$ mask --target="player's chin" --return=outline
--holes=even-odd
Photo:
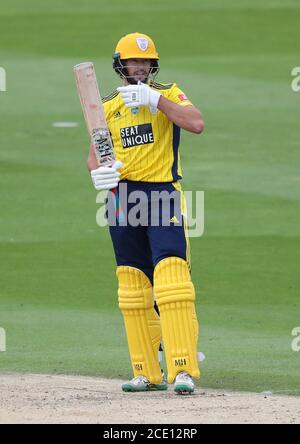
[[[134,77],[134,81],[137,83],[139,82],[146,83],[147,81],[147,76],[143,76],[139,75]]]

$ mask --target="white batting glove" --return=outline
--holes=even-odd
[[[115,188],[118,184],[120,179],[120,174],[118,171],[123,165],[121,161],[117,161],[110,167],[100,167],[90,172],[92,180],[94,186],[97,191],[102,190],[107,190]]]
[[[130,108],[134,107],[145,106],[149,106],[151,112],[156,112],[161,93],[151,88],[146,84],[140,82],[136,85],[129,85],[117,88],[125,105]]]

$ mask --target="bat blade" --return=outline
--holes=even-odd
[[[90,138],[95,150],[96,157],[99,165],[106,166],[112,165],[115,160],[112,141],[110,135],[102,102],[96,77],[94,66],[92,62],[85,62],[74,66],[74,70],[77,86],[79,96]]]

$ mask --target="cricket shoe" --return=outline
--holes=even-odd
[[[167,390],[168,386],[164,376],[162,382],[159,384],[154,384],[150,383],[148,379],[144,376],[137,376],[130,380],[129,382],[122,384],[122,390],[125,392],[137,392],[146,391]]]
[[[193,392],[194,392],[195,386],[194,382],[192,378],[188,373],[184,372],[181,372],[177,374],[175,381],[174,391],[180,395],[185,394],[189,394]]]

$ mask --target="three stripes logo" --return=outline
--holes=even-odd
[[[170,219],[171,224],[172,223],[179,223],[179,221],[175,215]]]

